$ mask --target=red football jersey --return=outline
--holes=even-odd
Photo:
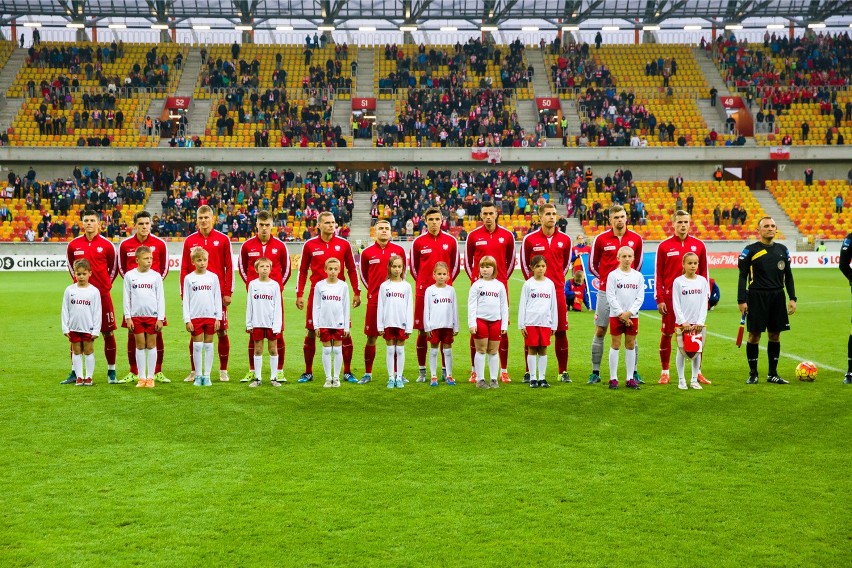
[[[479,278],[479,263],[482,257],[491,256],[495,258],[497,264],[496,279],[506,285],[515,267],[515,237],[510,231],[498,225],[493,232],[489,232],[483,224],[470,232],[466,242],[466,250],[464,268],[472,283]]]
[[[238,257],[238,270],[247,287],[250,282],[258,277],[254,264],[259,258],[264,257],[272,261],[272,268],[269,279],[276,281],[282,290],[291,275],[291,261],[285,243],[275,237],[271,237],[265,244],[256,236],[249,239],[242,244]]]
[[[402,247],[389,241],[385,247],[381,247],[378,243],[374,243],[364,249],[360,254],[359,267],[360,279],[367,291],[367,305],[378,306],[378,294],[381,284],[387,280],[387,267],[391,256],[398,256],[402,258],[404,265],[406,261],[406,254]]]
[[[449,233],[442,231],[435,237],[427,231],[414,239],[411,246],[409,260],[409,270],[416,283],[415,296],[424,296],[427,288],[434,283],[433,271],[436,262],[446,262],[449,268],[450,284],[457,276],[460,269],[460,263],[458,247],[458,241]]]
[[[200,246],[209,253],[207,270],[218,276],[222,297],[233,295],[234,283],[233,262],[230,239],[227,235],[213,229],[206,238],[198,230],[185,239],[183,246],[180,277],[180,286],[182,294],[184,280],[187,275],[195,270],[190,257],[192,249]]]
[[[118,273],[117,255],[113,243],[98,233],[90,242],[84,234],[68,242],[66,253],[69,271],[73,280],[76,282],[73,265],[76,260],[85,259],[91,264],[92,272],[89,282],[103,293],[109,293],[113,282]]]
[[[118,261],[118,268],[122,278],[128,272],[138,267],[135,256],[136,249],[141,246],[146,246],[152,249],[152,254],[153,260],[152,269],[160,274],[163,279],[167,276],[169,269],[169,256],[166,243],[162,239],[150,233],[143,243],[135,235],[125,239],[119,244]]]
[[[706,249],[703,241],[688,234],[682,242],[676,235],[664,240],[658,246],[656,255],[655,270],[655,300],[659,303],[671,298],[673,281],[679,276],[683,274],[682,258],[688,252],[696,253],[700,259],[697,273],[709,281],[709,276]]]
[[[348,276],[355,295],[360,295],[360,290],[357,271],[350,242],[334,234],[327,243],[319,236],[311,238],[304,243],[301,256],[296,293],[297,297],[303,297],[309,269],[311,273],[310,280],[312,289],[319,282],[326,279],[325,262],[330,258],[337,258],[341,263],[341,271],[338,278],[346,282],[345,272]]]
[[[628,228],[621,238],[615,236],[611,228],[594,237],[589,260],[589,269],[599,280],[599,290],[604,291],[606,287],[606,281],[610,272],[619,266],[617,251],[623,246],[630,246],[634,251],[634,259],[632,265],[634,269],[641,272],[641,268],[643,257],[643,242],[641,236]]]
[[[553,234],[549,237],[544,234],[541,227],[525,236],[522,242],[520,259],[521,269],[525,279],[529,279],[532,275],[531,261],[533,257],[540,255],[544,256],[547,264],[546,275],[554,283],[557,295],[564,295],[566,276],[571,270],[571,253],[572,249],[571,238],[564,233],[556,229]]]

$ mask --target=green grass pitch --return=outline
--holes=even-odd
[[[850,312],[849,291],[838,270],[796,270],[799,309],[782,341],[781,375],[792,382],[789,386],[766,385],[766,354],[761,351],[761,384],[747,387],[745,353],[732,344],[738,323],[735,301],[736,271],[715,270],[722,292],[722,305],[710,314],[704,373],[714,384],[702,391],[679,391],[674,384],[659,386],[657,313],[643,315],[639,338],[639,368],[648,384],[638,392],[587,385],[592,313],[570,315],[570,370],[575,383],[541,391],[522,386],[522,342],[516,329],[511,330],[510,373],[516,382],[485,393],[467,384],[467,332],[461,332],[455,348],[457,388],[410,383],[403,391],[385,389],[384,353],[380,343],[372,385],[323,389],[321,381],[299,386],[304,315],[294,307],[294,282],[285,290],[288,386],[250,389],[236,381],[246,370],[246,335],[241,331],[245,294],[238,289],[232,309],[231,383],[203,390],[181,382],[188,370],[187,334],[182,330],[176,273],[167,279],[166,373],[175,382],[148,390],[106,384],[101,340],[94,389],[58,385],[69,370],[68,348],[59,326],[59,305],[67,274],[2,274],[0,301],[0,472],[0,562],[1,566],[738,566],[848,566],[852,560],[850,449],[851,387],[842,385]],[[815,360],[821,370],[815,383],[795,381],[793,369],[801,359]],[[363,372],[362,308],[354,310],[355,373]],[[118,375],[127,372],[124,331],[119,331]],[[414,345],[408,342],[407,376],[415,376]],[[467,279],[459,279],[459,298],[467,298]],[[512,293],[517,298],[522,280],[515,276]],[[556,364],[551,350],[549,369],[555,377]],[[113,296],[120,307],[120,281]]]

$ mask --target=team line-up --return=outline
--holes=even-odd
[[[339,387],[341,382],[371,383],[378,337],[386,339],[387,388],[404,388],[405,343],[415,329],[419,381],[438,386],[440,377],[454,386],[452,344],[459,330],[459,305],[452,284],[461,268],[458,240],[440,229],[444,217],[437,207],[424,214],[427,230],[412,242],[409,258],[403,248],[392,242],[389,222],[377,222],[374,243],[362,251],[357,268],[349,241],[335,235],[336,221],[329,211],[318,215],[319,235],[303,244],[296,291],[296,308],[306,310],[305,369],[298,382],[312,382],[317,334],[321,343],[325,387]],[[539,208],[541,227],[524,237],[518,262],[525,279],[518,305],[518,325],[523,335],[527,373],[524,379],[532,387],[547,387],[548,348],[553,337],[559,381],[572,382],[568,374],[567,301],[574,279],[565,280],[580,255],[588,255],[588,265],[601,284],[596,309],[589,384],[599,383],[606,331],[610,330],[609,387],[617,390],[619,351],[625,337],[626,387],[638,389],[642,381],[636,369],[636,338],[645,284],[640,272],[643,243],[640,236],[626,227],[626,211],[616,204],[610,211],[610,227],[595,237],[591,248],[582,241],[572,247],[571,238],[557,229],[558,212],[551,203]],[[68,261],[75,283],[66,289],[62,307],[62,327],[72,346],[72,371],[63,384],[92,385],[94,372],[93,341],[103,334],[109,383],[137,381],[137,387],[153,387],[156,381],[169,382],[162,372],[163,348],[162,329],[166,324],[163,280],[169,271],[166,243],[151,233],[151,215],[144,211],[135,215],[135,233],[116,248],[100,235],[98,213],[85,211],[82,218],[84,234],[68,243]],[[674,235],[660,243],[656,257],[655,295],[662,318],[660,383],[668,384],[673,334],[677,336],[676,370],[680,389],[710,384],[700,371],[708,299],[710,292],[706,251],[702,241],[689,235],[690,215],[680,210],[674,216]],[[197,210],[197,230],[184,242],[180,274],[184,325],[190,334],[191,371],[184,381],[200,386],[211,386],[214,336],[218,335],[219,379],[228,382],[229,306],[235,288],[230,239],[213,228],[213,210],[204,205]],[[482,225],[468,235],[464,268],[472,282],[467,304],[467,323],[471,336],[471,382],[485,390],[510,381],[507,370],[509,313],[508,280],[515,267],[514,235],[497,224],[497,208],[488,201],[481,206]],[[272,386],[284,384],[283,306],[280,294],[292,271],[285,243],[272,236],[273,216],[262,210],[257,217],[257,235],[242,244],[237,266],[247,288],[246,319],[249,371],[242,380],[253,387],[260,386],[264,345],[269,353]],[[762,330],[770,331],[768,382],[785,383],[777,374],[780,332],[789,328],[787,314],[795,311],[795,293],[787,248],[774,242],[775,222],[769,217],[760,221],[761,240],[748,247],[740,257],[739,309],[748,316],[750,382],[757,382],[757,348]],[[117,323],[109,290],[118,273],[124,277],[123,326],[128,329],[129,374],[120,381],[115,372]],[[353,346],[350,331],[350,309],[361,304],[360,282],[367,288],[364,361],[366,372],[359,381],[351,372]],[[685,380],[685,361],[691,361],[691,381]],[[405,279],[406,266],[415,281],[414,290]],[[791,301],[785,307],[784,287]]]

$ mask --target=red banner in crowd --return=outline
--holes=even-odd
[[[355,111],[361,110],[359,111],[375,110],[377,107],[376,98],[352,98],[352,110]]]
[[[559,98],[553,97],[546,98],[536,98],[535,100],[538,110],[550,110],[555,111],[561,109],[561,104]]]

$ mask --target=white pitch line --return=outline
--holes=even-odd
[[[817,366],[824,369],[835,372],[845,373],[844,370],[830,366],[826,364],[815,361],[814,362]],[[793,354],[782,352],[780,356],[797,361],[809,360],[807,358]],[[729,336],[712,332],[708,330],[705,330],[707,334],[724,340],[735,341],[734,337]],[[640,312],[640,315],[645,316],[660,321],[663,319],[659,316],[653,315],[649,313]],[[766,352],[766,347],[760,344],[759,349]]]

